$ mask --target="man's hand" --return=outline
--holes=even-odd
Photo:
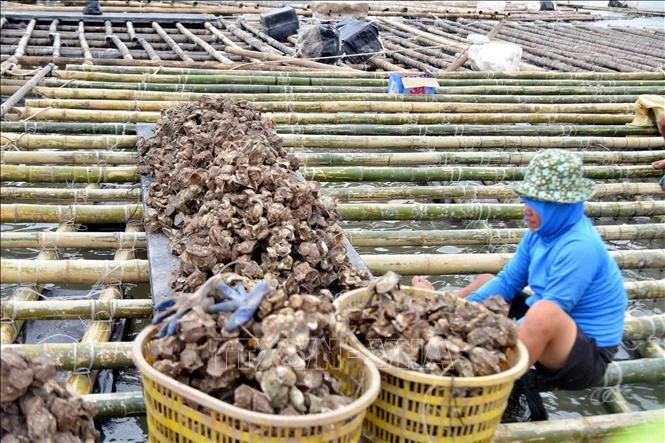
[[[433,284],[423,277],[421,276],[414,276],[412,280],[412,286],[415,288],[435,291]]]
[[[652,162],[651,166],[654,168],[659,169],[664,169],[665,167],[665,159],[661,159],[663,160],[659,160]]]

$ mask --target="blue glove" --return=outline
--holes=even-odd
[[[233,331],[251,319],[265,296],[267,295],[270,289],[269,282],[262,280],[255,284],[252,290],[248,294],[242,283],[237,283],[235,290],[223,283],[219,284],[220,292],[230,300],[213,305],[208,308],[208,313],[230,312],[234,311],[233,315],[227,321],[224,329],[227,333]]]
[[[224,312],[234,312],[224,327],[226,332],[231,332],[250,320],[263,299],[268,293],[270,289],[269,283],[264,280],[257,282],[249,294],[241,283],[237,283],[234,290],[223,282],[219,276],[214,276],[207,280],[195,293],[188,296],[182,296],[166,300],[155,306],[155,315],[151,324],[162,324],[167,320],[169,321],[161,327],[158,336],[160,338],[175,334],[179,320],[188,313],[195,306],[203,305],[208,295],[214,291],[230,300],[207,306],[207,312],[213,314]]]

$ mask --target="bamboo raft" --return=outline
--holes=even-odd
[[[664,196],[657,182],[660,172],[650,167],[652,161],[665,158],[665,140],[653,129],[628,127],[638,94],[665,94],[662,54],[653,54],[648,44],[639,51],[631,32],[572,24],[567,37],[590,43],[579,57],[564,57],[561,47],[544,54],[544,45],[533,41],[536,32],[543,43],[563,37],[557,27],[509,20],[497,38],[522,44],[532,70],[510,74],[448,70],[469,32],[486,32],[494,25],[459,9],[456,22],[444,18],[432,21],[414,6],[404,21],[385,13],[377,20],[388,51],[366,66],[333,67],[292,61],[292,41],[280,48],[255,32],[260,28],[255,15],[197,23],[170,21],[88,23],[54,19],[2,20],[3,73],[0,94],[13,97],[0,124],[2,251],[2,349],[14,347],[33,354],[46,353],[65,371],[70,371],[69,384],[99,406],[99,419],[145,414],[141,392],[102,392],[94,381],[112,368],[132,368],[128,341],[118,341],[118,330],[129,321],[142,325],[152,314],[145,235],[140,224],[142,211],[136,149],[138,128],[157,121],[160,110],[213,93],[248,100],[274,122],[285,146],[296,155],[306,179],[322,181],[322,193],[338,199],[346,235],[375,274],[394,269],[404,274],[428,274],[449,284],[462,285],[474,274],[499,271],[522,236],[520,207],[510,187],[539,148],[568,148],[585,159],[586,174],[597,182],[597,193],[586,209],[623,271],[632,307],[665,299]],[[623,338],[633,352],[628,360],[611,363],[607,377],[596,388],[609,414],[535,424],[501,425],[496,441],[543,439],[548,441],[597,439],[627,426],[637,426],[662,419],[663,410],[641,411],[625,385],[651,385],[665,382],[665,352],[658,343],[665,335],[665,319],[661,313],[628,317]],[[387,69],[411,72],[424,66],[438,78],[441,86],[433,96],[386,96]],[[86,327],[78,343],[30,343],[23,341],[31,322],[86,319]],[[85,297],[59,300],[59,289],[85,288]],[[600,62],[600,44],[620,55]],[[662,31],[643,36],[646,43],[663,38]],[[101,4],[109,12],[122,2],[106,1]],[[152,2],[154,9],[177,8]],[[527,13],[510,10],[514,18]],[[624,53],[635,50],[639,60]],[[142,12],[155,12],[137,3]],[[233,8],[220,2],[215,8]],[[47,73],[39,70],[53,62]]]

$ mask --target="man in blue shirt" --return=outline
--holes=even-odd
[[[584,214],[584,201],[594,194],[593,182],[583,177],[582,160],[567,151],[552,149],[537,154],[529,164],[523,181],[514,186],[525,204],[524,215],[529,231],[525,234],[511,260],[496,277],[486,274],[459,292],[469,301],[480,302],[493,295],[500,295],[511,304],[511,314],[518,319],[520,339],[528,349],[530,365],[535,365],[539,380],[562,389],[585,389],[600,380],[622,339],[625,311],[627,299],[620,270],[608,253],[602,240],[590,221]],[[413,285],[426,288],[428,282],[416,277]],[[528,284],[534,294],[526,298],[521,293]]]

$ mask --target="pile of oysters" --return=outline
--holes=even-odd
[[[138,141],[142,159],[139,171],[155,179],[150,185],[144,223],[149,232],[162,231],[169,237],[171,252],[180,258],[181,265],[171,281],[178,297],[188,297],[212,275],[223,275],[229,286],[239,282],[249,291],[256,280],[268,281],[271,288],[251,320],[230,334],[224,328],[229,314],[209,314],[202,306],[220,302],[214,299],[195,307],[179,320],[175,335],[152,339],[149,356],[158,370],[190,386],[246,409],[275,414],[301,414],[323,412],[348,404],[351,399],[342,395],[340,382],[325,371],[325,360],[334,358],[334,350],[317,348],[333,339],[336,320],[332,303],[334,294],[367,285],[368,276],[364,271],[354,268],[349,261],[334,201],[318,195],[319,183],[305,181],[297,171],[297,161],[293,155],[287,154],[270,123],[262,119],[249,103],[221,97],[203,97],[200,102],[183,104],[163,112],[152,139]]]
[[[218,274],[227,267],[240,275],[253,279],[275,278],[287,294],[306,293],[336,293],[361,286],[368,279],[364,272],[353,268],[348,259],[335,202],[331,199],[318,194],[320,185],[316,182],[307,182],[297,172],[297,159],[283,149],[281,140],[268,121],[263,120],[248,102],[221,97],[204,96],[200,102],[185,103],[163,112],[153,138],[139,140],[138,147],[143,158],[139,170],[156,180],[150,185],[144,224],[151,233],[160,230],[170,237],[171,252],[181,258],[181,270],[172,283],[176,291],[193,291],[212,274]]]
[[[469,377],[495,374],[507,369],[514,361],[518,336],[517,324],[507,317],[508,306],[502,297],[491,297],[481,304],[467,302],[452,293],[428,293],[424,295],[412,296],[401,290],[397,274],[390,272],[369,284],[369,298],[363,306],[347,310],[341,314],[343,321],[356,337],[379,358],[394,366],[435,375]]]
[[[0,439],[2,443],[35,442],[60,442],[64,443],[93,442],[99,435],[94,426],[95,405],[85,401],[63,380],[57,379],[55,366],[45,355],[33,360],[23,352],[12,350],[3,350],[1,354],[0,399]]]

